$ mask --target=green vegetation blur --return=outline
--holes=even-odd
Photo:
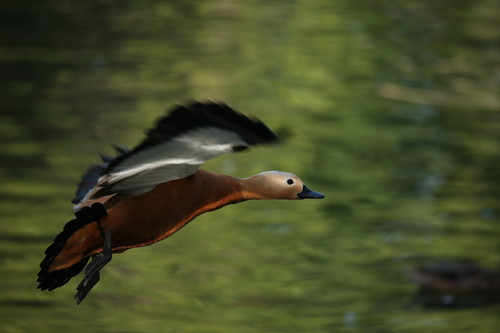
[[[158,1],[80,1],[48,0],[40,1],[4,1],[0,6],[0,240],[0,333],[37,332],[385,332],[499,332],[499,305],[455,310],[426,308],[411,301],[418,287],[406,275],[407,270],[439,260],[469,259],[494,271],[500,262],[500,7],[495,0],[346,1],[342,0],[276,1]],[[221,100],[243,113],[256,116],[284,137],[281,144],[214,159],[203,168],[242,177],[273,169],[296,173],[313,189],[326,194],[326,199],[314,201],[256,201],[234,205],[203,215],[166,241],[116,255],[101,273],[101,281],[79,307],[73,298],[80,275],[53,293],[36,290],[36,274],[45,249],[73,214],[70,202],[80,175],[103,154],[112,154],[111,143],[133,146],[143,138],[143,133],[172,106],[193,100]]]

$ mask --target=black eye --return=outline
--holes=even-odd
[[[291,179],[288,179],[287,182],[290,186],[291,185],[295,182]]]

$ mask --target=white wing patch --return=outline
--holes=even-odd
[[[223,154],[232,152],[234,146],[249,146],[239,135],[232,131],[214,127],[199,127],[155,146],[133,153],[119,163],[109,172],[101,177],[98,185],[102,187],[110,187],[113,192],[118,193],[136,195],[148,192],[159,184],[172,180],[184,178],[195,173],[199,166],[209,159]]]

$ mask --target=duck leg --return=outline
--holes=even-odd
[[[100,279],[99,272],[112,258],[111,234],[111,230],[107,231],[103,231],[104,241],[103,250],[101,253],[92,256],[92,259],[85,269],[85,273],[82,282],[78,285],[75,297],[78,305],[82,301],[93,287]]]

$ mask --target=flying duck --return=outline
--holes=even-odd
[[[200,214],[218,209],[226,205],[253,199],[315,199],[324,198],[323,194],[310,189],[295,174],[278,171],[268,171],[243,179],[197,169],[204,162],[219,155],[245,150],[251,146],[275,142],[279,139],[266,125],[257,119],[248,117],[221,103],[195,103],[186,107],[177,106],[166,116],[160,119],[154,128],[147,133],[147,137],[132,150],[117,146],[117,158],[103,157],[103,164],[92,166],[81,179],[74,200],[75,218],[67,223],[45,252],[46,256],[40,265],[41,270],[38,274],[39,290],[52,290],[63,285],[85,268],[83,280],[78,286],[75,298],[79,305],[99,279],[99,272],[111,259],[113,253],[120,253],[132,248],[146,246],[167,238]]]

